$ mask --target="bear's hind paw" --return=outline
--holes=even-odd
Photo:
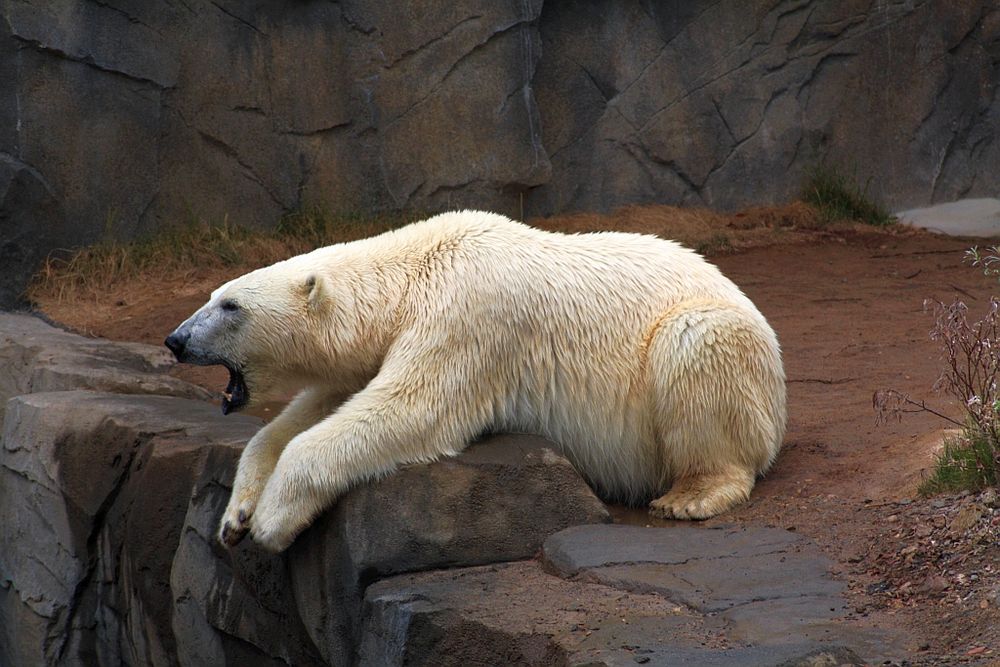
[[[693,475],[677,479],[668,493],[650,503],[649,511],[652,516],[667,519],[700,520],[718,515],[747,500],[754,485],[754,474],[734,466],[722,473]]]

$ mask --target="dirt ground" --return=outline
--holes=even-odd
[[[774,327],[783,346],[789,390],[789,427],[782,453],[770,474],[761,480],[750,502],[712,523],[757,523],[797,531],[817,541],[835,562],[835,573],[849,583],[852,612],[843,622],[899,629],[905,636],[905,656],[911,664],[988,663],[1000,655],[1000,511],[995,494],[920,498],[915,489],[930,466],[948,425],[932,415],[915,414],[900,422],[876,427],[871,397],[876,389],[893,388],[922,399],[955,418],[959,408],[931,390],[941,368],[937,347],[928,337],[933,318],[923,308],[924,299],[965,300],[973,315],[983,312],[998,286],[961,261],[971,241],[906,230],[875,230],[854,225],[820,226],[795,205],[781,209],[759,209],[734,216],[704,215],[682,228],[671,227],[676,208],[633,208],[608,216],[574,216],[539,222],[546,227],[572,230],[621,228],[683,239],[704,251],[752,298]],[[41,311],[80,332],[116,339],[160,344],[167,332],[203,303],[209,291],[230,276],[195,274],[176,284],[147,286],[92,303],[39,303]],[[225,370],[178,367],[175,374],[218,391],[226,385]],[[619,509],[620,520],[650,524],[644,512]],[[265,418],[277,407],[262,407]]]

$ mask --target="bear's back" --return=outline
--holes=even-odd
[[[456,284],[465,292],[529,298],[533,295],[613,308],[633,308],[642,304],[657,311],[685,299],[708,298],[755,309],[741,291],[713,265],[696,253],[675,242],[648,235],[618,232],[571,234],[544,231],[489,213],[465,211],[440,215],[417,225],[426,225],[427,238],[451,256],[444,267],[459,274]]]

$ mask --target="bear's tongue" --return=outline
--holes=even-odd
[[[226,390],[223,395],[222,406],[223,415],[227,415],[242,408],[247,403],[248,397],[248,393],[244,378],[241,372],[232,368],[227,367],[230,374],[230,378]]]

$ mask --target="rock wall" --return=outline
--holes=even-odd
[[[635,201],[663,201],[731,208],[754,202],[780,201],[797,195],[808,169],[825,162],[870,183],[870,190],[895,208],[1000,191],[1000,178],[989,165],[1000,164],[996,127],[1000,124],[1000,7],[991,0],[952,3],[941,0],[854,0],[836,3],[819,0],[757,0],[750,2],[573,2],[545,4],[539,23],[544,53],[533,81],[541,117],[544,144],[552,166],[550,179],[531,193],[532,210],[542,213],[569,208],[600,209]]]
[[[995,195],[1000,183],[1000,142],[993,140],[1000,117],[1000,10],[992,0],[864,0],[758,0],[747,2],[603,0],[436,3],[193,0],[163,3],[30,0],[0,4],[0,261],[8,270],[0,279],[0,307],[12,305],[33,268],[49,251],[95,241],[106,234],[127,238],[194,219],[272,226],[282,213],[310,204],[356,213],[396,208],[427,212],[462,206],[490,208],[518,217],[653,201],[731,207],[788,198],[799,189],[804,171],[822,160],[856,172],[893,206],[921,205],[962,196]]]

